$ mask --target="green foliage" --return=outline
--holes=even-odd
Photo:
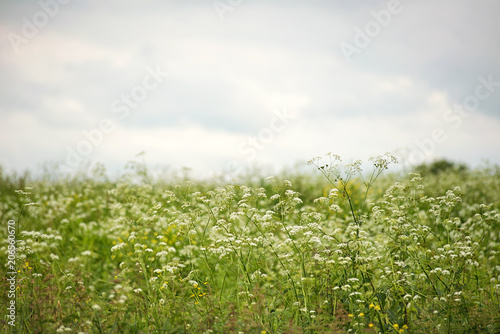
[[[425,163],[415,167],[415,172],[423,176],[426,176],[430,174],[436,175],[447,172],[453,172],[463,174],[468,170],[467,166],[463,164],[457,163],[444,159],[440,159],[434,161],[430,163]]]
[[[280,177],[254,178],[244,184],[234,183],[217,186],[203,182],[193,182],[184,176],[173,183],[155,179],[141,163],[131,163],[127,172],[115,181],[107,179],[101,167],[95,168],[92,176],[31,181],[26,177],[0,175],[1,216],[4,222],[14,218],[19,226],[17,233],[17,332],[21,333],[240,333],[431,333],[497,333],[500,329],[500,213],[500,174],[497,167],[457,172],[456,168],[443,168],[439,173],[413,174],[403,177],[392,174],[382,174],[395,159],[387,154],[371,159],[373,169],[363,172],[360,161],[345,165],[336,154],[310,160],[321,173],[287,172]],[[0,260],[6,264],[6,229],[1,229]],[[0,323],[3,333],[12,330],[3,318]],[[2,293],[2,308],[8,299]]]

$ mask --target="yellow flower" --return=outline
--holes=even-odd
[[[408,329],[408,327],[406,324],[402,326],[402,329],[406,329],[404,330]]]
[[[364,317],[365,314],[363,313],[359,313],[358,317],[359,316],[360,317]]]
[[[348,317],[353,317],[355,315],[352,314],[348,314]]]
[[[370,328],[374,326],[374,324],[373,323],[369,323],[368,326],[369,328],[370,326]]]
[[[381,309],[379,305],[378,305],[373,308],[378,311]]]
[[[370,309],[374,307],[374,305],[372,302],[369,306]]]
[[[399,326],[398,324],[395,324],[393,325],[394,329],[398,330]]]
[[[266,334],[267,333],[264,329],[263,331],[262,329],[261,334]]]
[[[195,302],[195,305],[199,304],[199,302]]]

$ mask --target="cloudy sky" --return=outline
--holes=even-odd
[[[111,172],[117,170],[143,150],[146,163],[177,169],[188,167],[201,175],[229,173],[251,165],[288,166],[331,151],[349,160],[362,159],[389,151],[398,155],[405,166],[441,157],[476,165],[485,160],[500,164],[500,3],[496,0],[348,1],[306,0],[227,0],[113,1],[42,0],[38,1],[1,1],[0,9],[0,164],[9,170],[37,170],[45,162],[57,162],[62,171],[70,172],[89,162],[103,162]]]

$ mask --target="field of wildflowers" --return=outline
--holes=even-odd
[[[109,180],[98,165],[91,175],[60,179],[41,178],[37,180],[0,173],[0,221],[15,220],[17,225],[16,326],[11,326],[3,315],[0,323],[1,331],[8,333],[376,333],[500,333],[500,167],[490,166],[475,169],[423,166],[409,174],[386,171],[395,160],[390,154],[371,158],[371,169],[361,170],[362,162],[344,164],[337,155],[310,160],[311,173],[290,172],[276,177],[249,177],[246,181],[221,184],[183,179],[169,181],[152,179],[144,167],[136,163],[117,180]],[[2,227],[0,249],[2,267],[7,261],[7,229]],[[8,282],[2,281],[1,313],[6,315]]]

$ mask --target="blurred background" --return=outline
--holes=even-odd
[[[325,1],[201,0],[179,1],[96,1],[41,0],[37,1],[1,1],[0,9],[0,166],[9,171],[38,171],[49,166],[53,172],[71,173],[98,162],[102,162],[112,176],[143,151],[142,159],[153,168],[190,169],[193,176],[234,175],[254,165],[277,170],[285,166],[302,165],[311,158],[332,151],[348,161],[363,159],[389,151],[398,156],[402,169],[441,157],[475,166],[484,162],[500,164],[500,2],[491,0],[477,1]]]

